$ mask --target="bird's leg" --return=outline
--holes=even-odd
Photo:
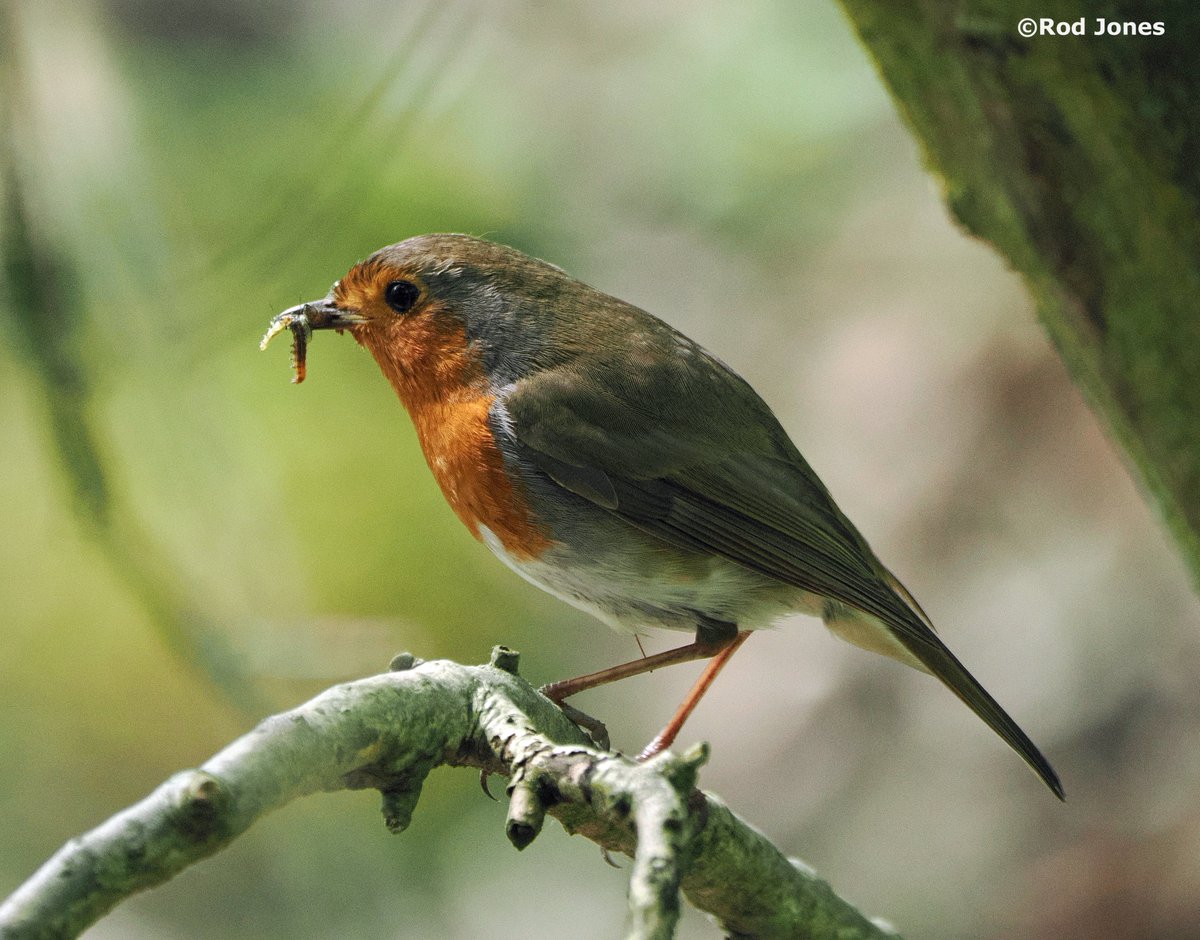
[[[719,673],[739,647],[750,637],[750,631],[743,631],[738,633],[730,643],[712,658],[695,684],[668,723],[642,751],[638,756],[637,760],[642,763],[671,746],[688,718]]]
[[[668,724],[643,751],[638,760],[645,760],[669,746],[675,739],[687,719],[732,654],[750,636],[748,631],[738,632],[734,624],[705,618],[700,625],[693,643],[585,675],[552,683],[538,690],[560,706],[574,722],[587,730],[591,729],[589,722],[598,722],[564,703],[564,699],[580,692],[667,666],[712,657],[712,660]]]
[[[714,656],[738,640],[737,633],[727,639],[715,640],[698,636],[695,642],[582,676],[559,681],[543,686],[539,691],[557,704],[571,696],[599,686],[652,671],[658,668]]]

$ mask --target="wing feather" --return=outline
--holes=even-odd
[[[715,360],[707,359],[701,383],[682,373],[681,361],[670,356],[645,357],[646,368],[633,376],[615,361],[588,362],[544,371],[507,388],[502,397],[506,424],[529,461],[556,483],[672,545],[719,555],[760,573],[872,615],[1025,760],[1060,799],[1064,791],[1052,767],[1022,730],[937,637],[929,620],[903,585],[884,567],[795,448],[771,412],[746,382]]]

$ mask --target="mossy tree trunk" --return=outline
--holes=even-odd
[[[942,179],[949,209],[970,232],[992,243],[1026,279],[1044,324],[1077,383],[1125,453],[1138,481],[1158,507],[1200,586],[1200,94],[1196,50],[1200,44],[1200,5],[1191,0],[1168,0],[1155,4],[1047,0],[1024,11],[1000,0],[907,0],[841,0],[921,146],[930,169]],[[1027,15],[1073,24],[1083,20],[1084,35],[1020,35],[1019,22]],[[1101,17],[1111,23],[1161,23],[1162,35],[1094,35]]]

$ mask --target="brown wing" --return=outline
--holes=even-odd
[[[718,362],[705,357],[702,364],[666,357],[632,373],[603,360],[576,363],[539,373],[509,389],[503,399],[512,431],[534,464],[558,484],[671,544],[715,554],[807,591],[831,598],[878,618],[906,648],[1021,755],[1057,796],[1064,795],[1057,775],[1029,738],[938,638],[925,615],[878,559],[792,444],[774,416],[748,384]]]

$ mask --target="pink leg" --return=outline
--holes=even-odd
[[[688,718],[722,669],[737,650],[750,637],[750,631],[742,631],[725,647],[713,657],[672,718],[659,734],[645,747],[638,757],[638,761],[645,761],[671,746]]]
[[[690,644],[619,665],[590,674],[556,682],[542,687],[540,691],[554,702],[560,703],[566,698],[577,693],[616,681],[649,672],[658,668],[714,656],[740,644],[740,633],[724,643],[698,640]]]

